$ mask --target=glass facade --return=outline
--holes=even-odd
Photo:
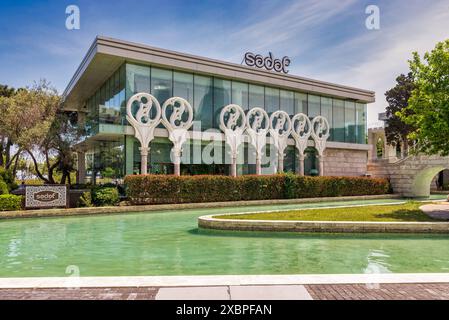
[[[320,96],[312,95],[308,95],[308,110],[307,114],[311,119],[321,114],[321,105]]]
[[[210,77],[194,75],[194,90],[193,101],[194,117],[194,121],[201,121],[201,129],[205,130],[209,129],[213,127],[213,87],[212,85],[214,80]]]
[[[345,100],[238,81],[155,67],[123,63],[86,102],[88,113],[86,119],[86,127],[91,137],[105,130],[112,130],[116,134],[124,134],[124,125],[127,125],[126,116],[126,101],[135,93],[146,92],[155,96],[162,105],[171,96],[179,96],[190,102],[194,110],[194,121],[201,121],[201,130],[218,129],[220,112],[224,106],[231,103],[238,104],[245,110],[255,107],[262,107],[270,114],[278,110],[284,110],[291,116],[300,112],[307,114],[311,118],[321,115],[327,118],[331,127],[330,141],[366,144],[366,104]],[[170,173],[173,169],[170,159],[171,144],[168,139],[157,138],[152,143],[149,158],[149,172],[160,173]],[[121,160],[120,165],[128,174],[138,172],[140,168],[140,155],[137,141],[132,137],[128,137],[119,143],[126,146],[126,159]],[[286,171],[295,171],[295,150],[293,146],[289,146],[284,167]],[[316,168],[314,151],[308,150],[307,167],[311,170]],[[238,166],[238,174],[253,173],[253,164]],[[225,172],[229,168],[214,165],[213,173]],[[95,172],[101,172],[102,168],[95,169],[95,163],[102,160],[96,154],[93,158]],[[184,171],[197,171],[199,167],[184,167]],[[244,149],[252,149],[247,144]],[[198,124],[192,127],[198,128]]]
[[[244,110],[254,107],[262,107],[270,114],[277,110],[283,110],[292,115],[301,112],[306,114],[311,118],[321,115],[327,118],[331,127],[331,134],[330,141],[357,143],[366,143],[366,104],[356,103],[352,101],[286,90],[236,81],[159,68],[125,63],[87,101],[88,113],[87,124],[93,134],[98,133],[98,124],[115,124],[122,125],[126,124],[126,100],[136,93],[141,92],[146,92],[155,96],[161,105],[171,96],[181,96],[191,103],[195,113],[194,120],[201,121],[201,127],[203,131],[212,128],[219,128],[219,115],[223,106],[232,103],[240,105]]]
[[[355,129],[355,102],[351,101],[345,101],[345,132],[345,142],[355,143],[356,142]]]
[[[333,104],[333,126],[332,124],[333,139],[334,141],[345,142],[345,115],[344,100],[335,99],[334,98],[332,102]]]
[[[99,123],[107,124],[118,125],[124,124],[122,115],[125,113],[125,103],[126,99],[125,92],[125,81],[126,77],[125,70],[125,65],[122,65],[119,69],[110,76],[105,82],[86,102],[86,104],[88,111],[86,122],[86,127],[88,135],[93,135],[99,132]]]
[[[106,183],[115,181],[124,177],[125,173],[125,169],[124,165],[125,161],[124,142],[124,137],[112,141],[108,140],[104,141],[97,141],[94,146],[87,155],[86,167],[88,179],[94,183]]]
[[[356,143],[363,144],[367,144],[367,108],[366,104],[356,103],[355,117],[356,123],[355,122],[356,130],[355,128]]]

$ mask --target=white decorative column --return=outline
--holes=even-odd
[[[147,174],[148,155],[149,149],[149,143],[153,140],[155,127],[159,124],[161,116],[161,108],[157,99],[153,96],[147,93],[137,93],[130,98],[127,103],[127,114],[126,118],[135,130],[135,136],[139,141],[141,145],[139,149],[141,153],[141,174]],[[134,117],[133,113],[133,107],[134,103],[138,103],[139,107]],[[154,108],[155,112],[151,112]]]
[[[247,124],[246,126],[246,130],[250,138],[250,142],[254,147],[256,151],[256,174],[259,175],[261,174],[261,159],[263,154],[262,150],[266,143],[266,137],[269,127],[269,119],[268,115],[265,110],[259,107],[256,107],[249,110],[246,117]]]
[[[312,126],[308,116],[303,113],[298,113],[291,119],[292,125],[292,129],[291,133],[295,141],[295,145],[298,151],[298,155],[299,159],[298,164],[298,171],[299,175],[304,176],[304,168],[305,150],[306,150],[309,138],[312,132]]]
[[[292,129],[292,124],[289,115],[284,111],[275,111],[270,117],[270,127],[269,131],[272,138],[275,146],[277,150],[278,162],[277,172],[279,173],[284,171],[284,153],[287,146],[287,141]]]
[[[182,98],[178,97],[172,97],[165,102],[162,107],[162,122],[168,131],[169,133],[169,139],[173,144],[171,151],[172,152],[174,167],[174,174],[178,177],[180,174],[180,166],[182,151],[182,146],[186,141],[188,137],[188,131],[192,125],[193,121],[193,109],[189,102]],[[167,111],[172,114],[167,119]]]
[[[224,132],[225,138],[226,143],[229,145],[231,154],[231,176],[236,177],[237,175],[237,162],[238,150],[243,141],[243,133],[245,129],[246,125],[246,118],[243,109],[239,105],[231,104],[226,106],[221,110],[220,117],[220,121],[219,128]]]
[[[318,153],[319,163],[319,175],[322,176],[324,175],[324,151],[326,148],[326,144],[330,134],[330,127],[328,122],[326,118],[322,116],[316,116],[312,121],[312,136],[315,142],[315,147]]]

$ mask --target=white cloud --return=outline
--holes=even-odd
[[[386,105],[384,93],[395,84],[395,78],[401,73],[407,73],[409,69],[407,60],[411,58],[411,53],[416,50],[422,55],[425,51],[429,51],[435,46],[436,42],[449,38],[449,1],[433,2],[427,6],[420,6],[419,10],[410,15],[402,15],[398,12],[391,12],[388,16],[396,18],[393,24],[386,28],[382,28],[378,31],[367,31],[358,37],[351,39],[328,50],[328,54],[322,58],[332,57],[338,61],[348,61],[344,56],[352,53],[358,62],[352,64],[349,62],[346,66],[342,64],[339,69],[331,72],[321,71],[313,76],[322,79],[376,91],[376,102],[368,107],[368,123],[373,123],[377,121],[377,114],[384,111]],[[357,51],[363,55],[357,57]]]

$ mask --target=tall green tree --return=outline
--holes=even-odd
[[[0,83],[0,97],[12,97],[10,96],[14,95],[16,90],[14,88],[10,87],[7,85],[1,85]]]
[[[10,108],[13,103],[13,97],[17,91],[13,88],[6,85],[0,85],[0,114],[1,112],[0,121],[0,166],[5,168],[6,170],[10,170],[12,166],[13,175],[15,173],[15,169],[17,166],[21,150],[14,147],[13,135],[9,131],[12,119],[8,118],[10,114]]]
[[[413,52],[413,59],[409,61],[415,85],[415,87],[409,100],[408,107],[399,113],[402,120],[409,125],[415,128],[409,135],[409,139],[418,140],[418,151],[428,154],[432,154],[449,155],[449,39],[442,42],[439,42],[431,52],[426,52],[422,60],[417,52]]]
[[[385,122],[385,133],[388,145],[399,145],[404,141],[406,146],[409,144],[408,135],[414,131],[414,127],[411,125],[404,122],[398,113],[403,111],[408,114],[412,111],[408,109],[408,101],[415,87],[412,74],[411,72],[406,75],[402,74],[396,78],[396,85],[385,93],[386,99],[388,105],[386,108],[386,115],[387,119]]]
[[[8,97],[0,97],[0,135],[7,138],[17,151],[15,160],[16,164],[20,154],[27,154],[32,160],[35,174],[46,183],[70,183],[70,172],[74,170],[74,163],[72,147],[80,137],[77,127],[73,123],[69,114],[65,113],[61,106],[62,101],[56,90],[45,80],[41,80],[32,87],[23,90],[19,90],[14,94]],[[61,173],[61,181],[56,181],[55,172]]]

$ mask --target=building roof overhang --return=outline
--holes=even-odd
[[[269,71],[246,66],[158,48],[101,36],[97,36],[65,90],[63,94],[64,100],[64,108],[68,110],[79,111],[85,102],[108,78],[125,61],[162,67],[201,74],[214,76],[287,89],[358,101],[364,103],[370,103],[375,101],[375,92],[297,76]]]

